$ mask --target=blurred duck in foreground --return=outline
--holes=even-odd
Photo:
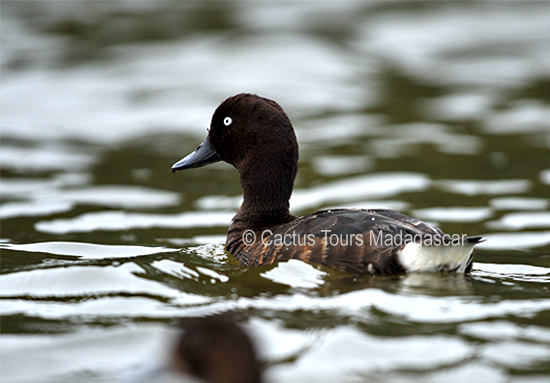
[[[174,366],[175,370],[184,372],[210,383],[261,383],[261,365],[257,357],[255,348],[249,336],[238,324],[231,320],[221,317],[207,317],[193,320],[186,328],[185,332],[177,344],[174,354]]]
[[[184,327],[183,332],[172,349],[167,365],[160,367],[149,368],[126,377],[122,382],[133,383],[262,383],[262,365],[257,356],[255,347],[251,339],[244,329],[233,320],[224,316],[209,317],[192,319]]]

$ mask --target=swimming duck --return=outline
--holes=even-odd
[[[298,144],[291,121],[279,104],[272,100],[252,94],[244,93],[229,97],[215,109],[206,139],[196,150],[172,166],[172,172],[200,167],[223,160],[238,169],[243,195],[243,201],[228,230],[226,249],[245,266],[268,264],[293,258],[359,274],[396,274],[410,272],[444,271],[466,273],[472,269],[474,246],[481,241],[482,237],[451,236],[432,225],[391,210],[373,209],[339,209],[323,210],[301,217],[293,216],[289,210],[289,202],[298,166]]]

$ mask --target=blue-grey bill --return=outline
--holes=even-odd
[[[221,161],[221,159],[215,151],[210,144],[208,135],[201,145],[193,152],[174,164],[171,168],[172,172],[175,172],[181,170],[201,167],[213,163]]]

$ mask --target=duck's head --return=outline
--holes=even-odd
[[[208,135],[202,144],[193,152],[173,165],[171,169],[174,172],[181,170],[199,167],[220,161],[224,161],[232,165],[242,172],[260,162],[269,162],[273,168],[285,164],[296,164],[298,159],[298,147],[293,127],[288,117],[281,107],[274,101],[253,94],[241,93],[227,99],[218,106],[213,115]]]
[[[242,93],[229,98],[220,104],[213,115],[206,139],[195,151],[173,165],[171,169],[174,172],[185,169],[200,167],[223,160],[232,165],[239,171],[244,195],[244,202],[240,212],[251,220],[262,221],[269,218],[274,222],[288,219],[289,200],[297,171],[298,153],[298,146],[294,130],[288,117],[281,107],[274,101],[256,95]]]

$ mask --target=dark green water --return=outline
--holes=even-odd
[[[107,2],[2,2],[0,241],[1,378],[3,382],[117,382],[125,372],[162,361],[168,343],[177,335],[176,325],[189,318],[224,312],[235,313],[254,337],[263,358],[269,365],[265,378],[271,382],[546,382],[550,374],[550,21],[550,6],[545,3],[435,3],[301,2],[297,3]],[[293,214],[303,214],[327,207],[388,207],[434,223],[450,234],[484,235],[488,240],[477,249],[472,276],[436,275],[360,278],[295,261],[257,268],[244,268],[222,249],[228,224],[239,205],[241,192],[236,171],[225,163],[171,175],[170,166],[201,143],[213,111],[224,98],[244,90],[278,100],[294,123],[300,145],[300,169],[291,203]]]

